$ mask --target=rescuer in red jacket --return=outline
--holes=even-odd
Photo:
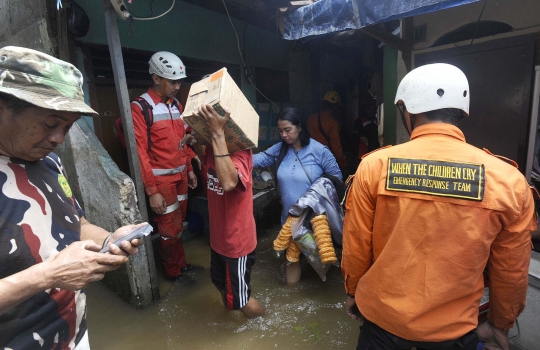
[[[186,134],[183,121],[180,116],[183,108],[175,97],[181,86],[180,80],[186,77],[185,67],[180,58],[169,52],[162,51],[154,54],[149,61],[149,72],[152,76],[153,84],[146,93],[140,96],[144,101],[132,101],[131,106],[132,114],[141,170],[145,191],[149,197],[150,207],[157,214],[155,218],[158,228],[160,239],[159,251],[165,277],[171,279],[177,278],[182,272],[192,268],[186,262],[181,237],[187,207],[188,191],[188,186],[193,188],[197,187],[197,179],[193,171],[190,157],[187,151],[187,147],[183,148],[183,140]],[[152,121],[148,122],[143,114],[143,105],[145,100],[151,107]]]

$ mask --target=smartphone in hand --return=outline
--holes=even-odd
[[[153,230],[152,226],[149,224],[145,224],[147,225],[142,226],[131,231],[122,237],[111,243],[116,245],[120,248],[120,243],[124,241],[131,241],[135,239],[139,239],[150,234]],[[109,252],[109,245],[101,250],[100,249],[100,253],[105,253]]]

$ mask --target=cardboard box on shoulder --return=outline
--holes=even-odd
[[[226,67],[222,69],[202,80],[193,84],[190,89],[185,108],[182,117],[186,123],[209,142],[211,142],[211,135],[205,122],[200,118],[195,115],[199,106],[206,104],[210,104],[222,117],[225,113],[224,106],[230,111],[231,120],[225,127],[225,136],[229,152],[253,148],[257,147],[259,131],[259,116],[232,78],[228,73]]]

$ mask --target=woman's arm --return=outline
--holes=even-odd
[[[323,145],[322,153],[321,151],[320,165],[323,170],[323,173],[335,176],[342,180],[343,179],[342,174],[335,157],[327,147]]]
[[[278,142],[280,143],[275,144],[266,150],[253,155],[253,167],[256,168],[271,166],[276,162],[282,142]]]

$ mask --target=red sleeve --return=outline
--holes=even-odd
[[[237,171],[239,177],[239,181],[235,190],[244,191],[252,186],[252,177],[253,163],[252,154],[251,150],[247,150],[243,151],[238,151],[231,154],[231,159]]]
[[[150,196],[158,193],[151,167],[148,152],[148,141],[147,126],[140,107],[137,103],[132,102],[131,105],[132,118],[133,122],[138,154],[139,155],[140,167],[144,186],[146,194]]]

